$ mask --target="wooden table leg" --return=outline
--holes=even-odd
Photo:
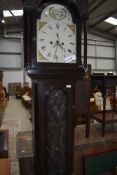
[[[86,137],[90,137],[90,113],[87,113],[86,116]]]

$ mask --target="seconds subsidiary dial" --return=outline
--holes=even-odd
[[[71,24],[65,25],[67,24],[62,23],[62,25],[58,22],[49,22],[51,23],[43,22],[38,20],[37,23],[37,62],[43,62],[62,63],[72,63],[76,62],[76,42],[75,29],[75,25],[73,24],[69,25]]]

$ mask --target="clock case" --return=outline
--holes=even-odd
[[[81,0],[79,1],[63,0],[62,2],[59,0],[52,1],[46,0],[36,1],[34,4],[32,0],[26,0],[24,4],[24,47],[25,67],[28,74],[32,81],[33,99],[33,117],[34,136],[35,170],[35,174],[46,175],[72,175],[74,170],[74,127],[75,93],[75,85],[77,81],[86,79],[89,71],[89,67],[87,64],[87,40],[85,37],[84,43],[84,57],[82,62],[81,55],[81,32],[83,27],[84,32],[84,36],[87,37],[86,25],[87,15],[86,11],[87,11],[86,1]],[[41,13],[44,7],[48,5],[53,3],[63,5],[70,10],[72,15],[73,19],[77,26],[77,62],[72,64],[68,63],[41,63],[36,61],[36,20],[40,18]]]

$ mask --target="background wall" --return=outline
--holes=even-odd
[[[103,72],[105,73],[110,72],[114,72],[112,73],[116,74],[116,53],[115,42],[113,41],[107,40],[104,38],[99,37],[91,34],[88,34],[88,46],[87,51],[88,49],[87,53],[88,52],[87,54],[88,58],[88,64],[91,64],[92,68],[92,72]]]
[[[23,64],[23,60],[22,57],[23,59],[22,43],[22,38],[20,37],[14,37],[8,36],[10,37],[4,37],[0,38],[0,69],[21,69]]]
[[[24,81],[25,82],[28,82],[30,87],[31,87],[31,80],[26,74],[23,70],[19,70],[9,71],[6,70],[5,72],[4,70],[3,77],[4,75],[3,80],[3,86],[6,87],[6,88],[8,92],[8,83],[12,83],[21,82],[23,86]]]
[[[0,38],[0,70],[3,70],[3,85],[8,91],[8,83],[21,82],[23,84],[25,82],[29,82],[30,87],[31,85],[31,81],[29,77],[27,77],[27,75],[23,68],[24,61],[23,60],[23,44],[22,35],[11,35],[4,37]]]

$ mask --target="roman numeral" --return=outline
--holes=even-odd
[[[40,41],[44,41],[44,39],[40,39]]]
[[[44,52],[46,50],[46,46],[42,46],[41,48]]]
[[[51,53],[50,52],[46,55],[49,57],[51,57]]]
[[[67,36],[69,37],[73,36],[71,35]]]
[[[72,53],[72,50],[68,49],[68,52],[71,53]]]
[[[59,23],[57,23],[56,26],[57,29],[59,29]]]
[[[71,45],[75,45],[75,43],[71,42],[70,43]]]

